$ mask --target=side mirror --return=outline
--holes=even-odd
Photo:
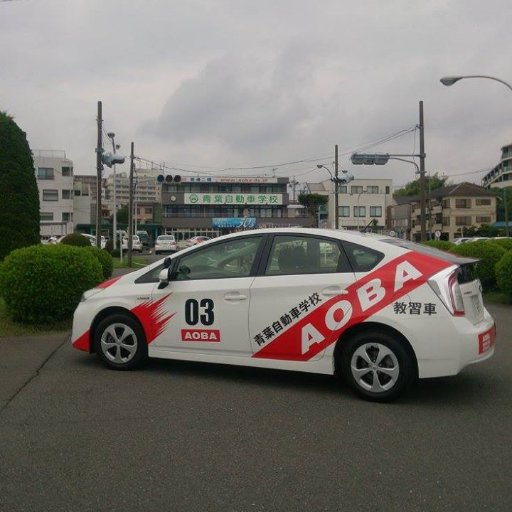
[[[159,276],[159,282],[158,289],[162,289],[169,285],[169,268],[165,268],[160,271]]]
[[[164,269],[168,269],[171,266],[172,260],[170,257],[166,257],[164,260]]]

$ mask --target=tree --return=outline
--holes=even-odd
[[[40,243],[40,227],[39,194],[34,169],[32,154],[25,134],[14,121],[12,117],[0,111],[0,196],[2,205],[0,209],[0,262],[13,250],[19,248]]]
[[[126,205],[122,205],[117,211],[117,213],[116,218],[118,223],[123,224],[127,224],[128,222],[128,206]]]
[[[419,178],[415,180],[408,183],[403,187],[395,191],[394,195],[401,196],[420,196],[420,180]],[[426,183],[425,185],[426,191],[427,194],[429,189],[431,191],[446,186],[447,177],[441,177],[436,173],[431,176],[426,176]]]
[[[316,220],[316,224],[318,228],[318,212],[321,206],[327,205],[328,200],[328,196],[319,194],[299,194],[298,198],[298,202],[307,209],[309,214]]]

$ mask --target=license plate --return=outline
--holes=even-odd
[[[496,334],[496,329],[494,324],[493,327],[487,331],[483,333],[479,334],[478,338],[479,340],[479,354],[482,354],[486,352],[491,349],[495,342]]]

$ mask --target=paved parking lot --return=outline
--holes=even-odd
[[[36,338],[0,339],[0,511],[153,511],[168,510],[201,511],[339,511],[512,511],[512,339],[512,307],[496,306],[490,308],[499,321],[496,355],[491,361],[471,367],[455,378],[422,381],[401,400],[391,404],[375,404],[362,401],[330,377],[169,361],[154,361],[141,372],[115,372],[103,368],[95,358],[71,349],[64,335]]]

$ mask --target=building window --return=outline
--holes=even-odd
[[[354,217],[365,217],[366,215],[366,207],[364,206],[354,206]]]
[[[41,180],[53,180],[54,178],[54,169],[52,168],[44,168],[42,167],[37,169],[37,178]]]
[[[146,207],[145,210],[145,214],[147,215],[151,215],[152,213],[152,208],[150,207]]]
[[[73,196],[73,191],[71,190],[63,189],[62,192],[62,199],[71,199]]]
[[[476,219],[476,223],[479,224],[490,224],[491,222],[491,217],[489,216],[477,216]]]
[[[443,199],[442,202],[442,208],[450,208],[450,200],[448,199]]]
[[[70,177],[73,175],[73,171],[72,167],[62,167],[62,176],[65,177]]]
[[[462,209],[467,208],[471,208],[471,200],[469,199],[456,199],[456,208],[460,208]]]
[[[65,222],[72,222],[73,220],[73,214],[70,212],[63,212],[62,215],[62,221]]]
[[[338,188],[338,193],[347,193],[347,186],[345,185],[339,185]]]
[[[476,206],[490,206],[491,204],[491,200],[490,198],[488,199],[476,199]]]
[[[351,186],[351,192],[352,194],[356,194],[363,193],[363,186]]]
[[[455,219],[456,226],[470,226],[471,224],[471,216],[456,216]]]
[[[367,193],[370,194],[378,194],[379,192],[379,187],[377,186],[367,186]]]
[[[43,222],[47,222],[52,221],[54,220],[54,216],[53,212],[40,212],[40,221]]]
[[[443,226],[450,226],[450,217],[442,217],[442,222]]]
[[[348,206],[342,206],[338,208],[339,216],[340,217],[349,217],[350,215],[350,207]]]
[[[390,194],[390,187],[388,186],[385,187],[385,192],[386,194]]]
[[[370,217],[382,217],[382,207],[380,206],[370,206]]]
[[[44,189],[43,192],[43,201],[58,201],[59,199],[58,190],[48,189]]]

